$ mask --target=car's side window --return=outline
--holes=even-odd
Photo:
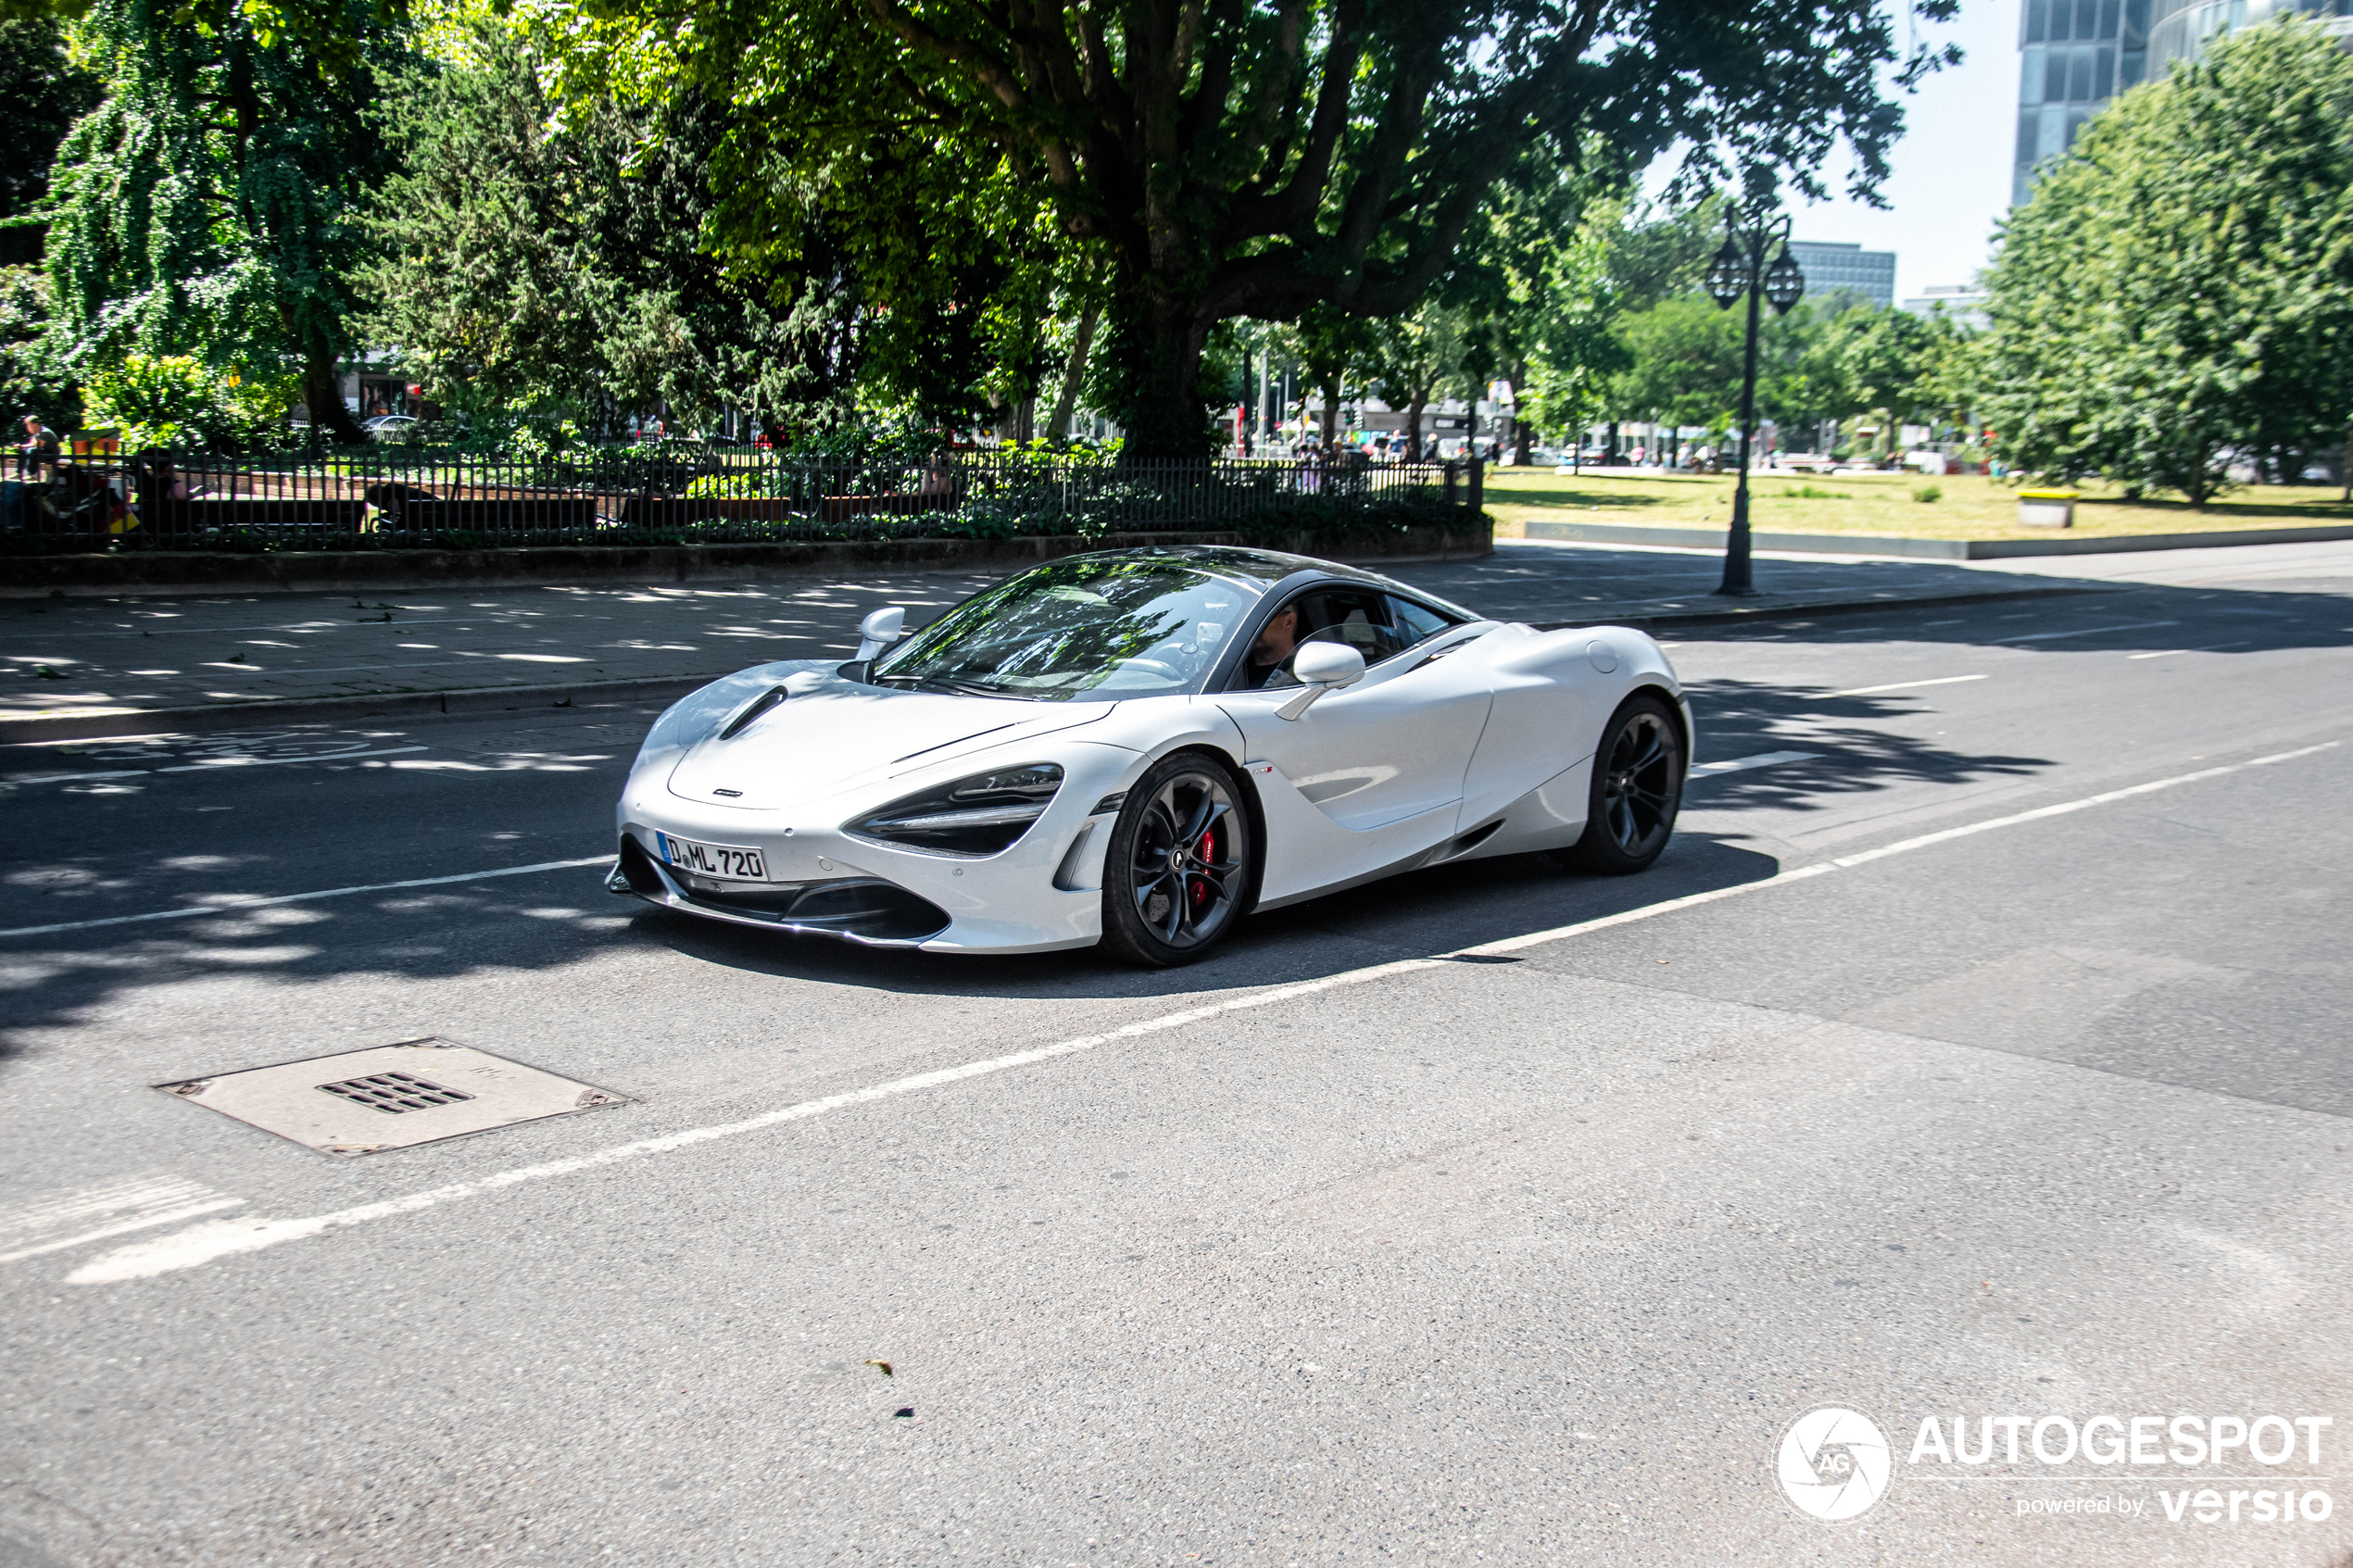
[[[1301,592],[1269,617],[1252,649],[1244,657],[1231,684],[1238,689],[1294,686],[1298,684],[1290,672],[1291,657],[1300,644],[1315,641],[1338,641],[1358,648],[1368,666],[1391,657],[1421,639],[1422,634],[1397,622],[1392,607],[1401,602],[1375,589],[1324,584]]]
[[[1413,601],[1393,595],[1387,597],[1392,620],[1398,629],[1404,647],[1415,646],[1449,629],[1455,622],[1437,612]]]

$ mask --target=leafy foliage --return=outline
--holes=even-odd
[[[236,16],[209,30],[190,25],[164,0],[95,0],[81,34],[108,82],[107,100],[71,130],[59,150],[46,260],[52,285],[52,339],[58,361],[80,375],[121,362],[130,352],[189,356],[264,380],[299,371],[314,418],[356,437],[333,381],[337,360],[351,351],[355,270],[363,243],[355,209],[382,166],[381,144],[364,126],[361,108],[373,77],[367,63],[340,44],[324,56],[306,47],[293,31]],[[345,40],[365,33],[363,14],[352,15]],[[367,52],[380,58],[390,44],[373,34]],[[329,56],[350,69],[330,74]]]
[[[54,429],[69,429],[74,424],[77,398],[69,380],[59,372],[48,349],[48,283],[46,275],[31,267],[0,268],[0,422],[14,437],[25,414],[39,416]]]
[[[2005,451],[2021,467],[2060,483],[2097,473],[2128,486],[2175,489],[2200,507],[2224,485],[2233,458],[2257,456],[2291,473],[2343,439],[2353,407],[2353,366],[2342,350],[2353,329],[2353,66],[2320,27],[2288,19],[2247,29],[2218,44],[2201,62],[2128,93],[2095,118],[2009,221],[1991,280],[1981,381]]]
[[[220,373],[191,356],[153,357],[132,352],[119,365],[103,368],[93,375],[85,390],[85,417],[90,425],[115,429],[127,453],[158,445],[182,449],[225,450],[262,439],[283,425],[288,405],[298,387],[298,378],[287,377],[258,384]]]
[[[28,266],[39,262],[44,226],[35,214],[48,194],[48,170],[57,148],[73,123],[96,106],[101,96],[97,79],[68,56],[64,30],[50,17],[0,19],[0,148],[10,149],[0,168],[0,267]]]
[[[1605,175],[1682,141],[1701,172],[1736,166],[1762,185],[1780,169],[1803,188],[1842,141],[1855,148],[1858,183],[1875,185],[1901,117],[1881,96],[1882,69],[1906,86],[1935,63],[1930,49],[1899,57],[1891,19],[1872,0],[1716,0],[1630,10],[1602,0],[1506,0],[1435,7],[1332,0],[1239,0],[1217,6],[1067,3],[1000,7],[974,0],[826,6],[753,0],[698,16],[689,34],[650,0],[600,0],[563,45],[576,102],[583,83],[652,91],[676,64],[731,115],[731,145],[766,179],[736,181],[715,232],[728,247],[801,246],[825,218],[879,304],[948,297],[936,280],[952,267],[1032,269],[1039,216],[1110,258],[1106,359],[1120,371],[1105,399],[1137,455],[1197,454],[1208,437],[1197,372],[1215,324],[1238,316],[1290,321],[1319,303],[1359,319],[1408,314],[1453,263],[1501,179],[1531,143],[1546,144],[1564,168],[1593,157]],[[929,219],[940,182],[1002,215],[927,253],[907,242]],[[1918,14],[1949,19],[1953,0],[1925,0]]]

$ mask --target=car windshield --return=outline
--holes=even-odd
[[[1049,700],[1114,700],[1182,693],[1194,687],[1260,590],[1177,559],[1071,558],[1039,566],[969,600],[875,661],[869,677],[878,684],[925,690]]]

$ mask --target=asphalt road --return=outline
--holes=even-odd
[[[28,747],[3,754],[0,1298],[8,1367],[0,1444],[0,1564],[1778,1562],[2344,1563],[2353,1535],[2353,1417],[2348,929],[2353,931],[2353,550],[2223,551],[2081,598],[1908,609],[1676,638],[1711,761],[1805,755],[1695,780],[1676,846],[1648,876],[1602,882],[1516,859],[1449,868],[1256,918],[1203,966],[1141,975],[1080,954],[968,961],[780,942],[612,900],[592,865],[397,888],[384,884],[596,858],[645,713],[629,710]],[[333,1160],[149,1086],[431,1035],[626,1096],[623,1103],[364,1159]],[[2327,1419],[2313,1461],[1914,1462],[1922,1421],[2165,1417]],[[1783,1431],[1823,1404],[1868,1415],[1894,1445],[1885,1496],[1849,1522],[1806,1517],[1775,1481]],[[362,890],[187,917],[93,922],[349,887]],[[2276,1521],[2273,1487],[2330,1516]]]

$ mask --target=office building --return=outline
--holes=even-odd
[[[1792,241],[1788,248],[1805,274],[1806,298],[1817,299],[1842,291],[1858,295],[1882,308],[1894,305],[1896,254],[1890,251],[1866,251],[1859,245]]]
[[[1905,312],[1925,317],[1940,310],[1962,327],[1973,331],[1982,330],[1990,323],[1982,309],[1988,294],[1977,285],[1928,285],[1921,295],[1904,298],[1899,306]]]
[[[2142,80],[2146,64],[2145,29],[2150,0],[2025,0],[2021,7],[2021,72],[2013,171],[2013,206],[2025,201],[2034,166],[2065,151],[2086,120],[2118,93]]]
[[[2347,0],[2024,0],[2021,9],[2020,107],[2013,165],[2013,206],[2026,200],[2034,166],[2065,151],[2088,119],[2116,95],[2149,78],[2160,77],[2173,60],[2196,60],[2211,40],[2241,27],[2286,14],[2309,15],[2343,36],[2353,30],[2353,15],[2346,15]]]

